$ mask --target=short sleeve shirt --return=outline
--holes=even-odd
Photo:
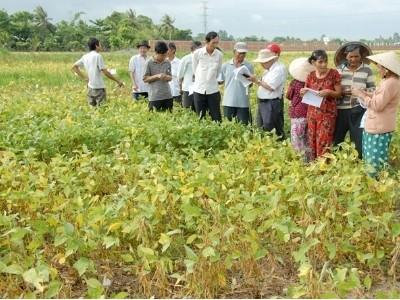
[[[158,80],[149,83],[149,101],[154,101],[170,99],[172,98],[171,90],[168,81]],[[145,71],[144,76],[151,76],[163,73],[171,76],[171,66],[170,62],[166,60],[160,63],[157,62],[152,58],[147,62]]]
[[[257,97],[261,99],[271,99],[280,98],[283,96],[283,92],[287,76],[287,71],[285,65],[278,61],[275,61],[270,68],[270,69],[265,71],[262,77],[262,81],[266,82],[274,91],[270,91],[261,86],[259,86],[257,93]]]
[[[145,71],[146,64],[149,59],[148,57],[144,57],[138,54],[133,56],[132,57],[131,59],[130,59],[128,68],[129,72],[133,72],[134,74],[135,84],[136,82],[139,91],[137,92],[148,92],[148,84],[143,82],[143,78]]]
[[[315,70],[308,75],[306,83],[306,87],[310,88],[317,91],[324,90],[324,89],[335,90],[335,85],[340,85],[341,77],[338,71],[334,69],[329,69],[328,74],[323,78],[317,78]],[[328,108],[336,113],[336,99],[332,97],[326,97],[322,103],[320,109],[326,111]]]
[[[106,67],[102,56],[96,51],[94,50],[82,56],[82,58],[78,60],[75,64],[81,67],[84,67],[87,73],[89,80],[88,87],[94,89],[99,89],[106,88],[102,76],[102,72]]]
[[[249,107],[249,101],[248,88],[243,85],[239,80],[235,79],[235,75],[234,71],[238,68],[234,65],[234,60],[230,60],[230,61],[223,64],[221,70],[220,78],[225,84],[223,99],[222,104],[224,106],[232,107],[245,108]],[[254,68],[249,62],[245,61],[241,64],[246,66],[249,70],[252,75],[254,72]]]

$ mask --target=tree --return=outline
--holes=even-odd
[[[166,14],[166,15],[163,16],[161,20],[161,24],[159,26],[159,32],[161,36],[162,37],[166,39],[167,37],[170,41],[172,36],[172,35],[176,29],[173,24],[175,21],[175,19]]]

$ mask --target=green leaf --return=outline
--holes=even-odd
[[[121,255],[121,256],[124,262],[129,263],[133,262],[134,260],[133,256],[130,254],[125,254]]]
[[[162,253],[164,253],[169,247],[171,242],[171,238],[167,235],[163,233],[161,233],[161,238],[160,236],[159,243],[164,246],[162,248]]]
[[[112,296],[113,299],[124,299],[128,298],[129,294],[126,292],[121,292]]]
[[[17,264],[13,264],[4,268],[3,267],[2,273],[6,273],[10,274],[21,275],[23,272],[23,270],[21,266]]]
[[[72,235],[74,231],[74,227],[73,224],[66,222],[64,225],[64,230],[65,234],[70,235]]]
[[[364,278],[363,283],[367,290],[370,290],[372,286],[372,280],[370,276],[368,275]]]
[[[396,223],[391,226],[392,227],[391,231],[392,235],[392,237],[397,237],[400,233],[400,223]]]
[[[326,247],[329,253],[329,259],[331,259],[335,258],[336,254],[336,245],[333,243],[327,242],[326,245]]]
[[[83,257],[76,262],[75,263],[73,266],[78,272],[79,274],[79,276],[81,276],[86,272],[89,267],[93,262],[87,258]]]
[[[104,289],[102,285],[98,280],[94,278],[91,278],[86,281],[86,282],[88,289],[88,296],[91,298],[101,298],[103,293]]]
[[[209,247],[204,248],[202,252],[203,257],[207,258],[208,257],[214,257],[216,255],[215,251],[213,247],[207,246]]]
[[[306,232],[305,233],[305,237],[307,237],[311,235],[314,231],[316,226],[315,224],[310,224],[307,228]]]
[[[193,250],[189,247],[185,245],[184,246],[186,254],[186,256],[188,259],[193,261],[196,262],[198,261],[198,257]]]
[[[30,269],[22,274],[24,281],[33,285],[39,292],[43,292],[44,289],[42,285],[41,284],[43,281],[40,277],[36,270],[33,268]]]
[[[119,246],[119,238],[111,236],[107,236],[103,238],[103,244],[105,247],[107,249],[115,245],[118,246]]]
[[[56,280],[52,281],[51,281],[47,289],[45,296],[46,298],[50,298],[57,297],[60,291],[62,286],[60,282]]]

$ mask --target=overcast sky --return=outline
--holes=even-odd
[[[332,38],[336,37],[349,39],[374,38],[381,35],[385,37],[391,36],[395,32],[400,32],[400,0],[247,0],[207,0],[207,19],[208,23],[207,30],[212,31],[225,30],[236,37],[255,35],[269,39],[278,36],[292,36],[306,39],[319,38],[324,34]],[[83,19],[87,20],[106,17],[113,11],[125,11],[132,8],[136,13],[151,17],[155,23],[158,23],[163,15],[167,14],[175,18],[175,26],[181,29],[191,29],[194,35],[203,31],[202,1],[176,0],[89,0],[82,1],[74,0],[0,0],[0,7],[10,13],[21,10],[32,11],[36,6],[40,5],[47,11],[49,16],[56,22],[63,19],[70,20],[75,12],[82,11],[86,13]]]

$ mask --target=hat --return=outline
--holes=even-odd
[[[278,55],[280,55],[281,51],[281,49],[279,45],[275,43],[271,43],[267,45],[266,48],[267,49],[274,53]]]
[[[263,49],[261,50],[260,50],[257,57],[254,61],[254,62],[265,63],[270,61],[278,57],[276,54],[267,49]]]
[[[149,41],[144,40],[140,42],[139,42],[136,47],[139,48],[143,46],[148,48],[149,49],[151,48],[148,42]]]
[[[338,48],[335,54],[334,59],[335,65],[338,66],[346,62],[346,57],[347,53],[345,53],[345,51],[347,47],[352,45],[359,46],[360,48],[360,52],[362,59],[364,63],[368,63],[369,62],[365,59],[368,55],[372,55],[372,51],[369,47],[369,46],[361,42],[356,41],[354,42],[349,42],[344,44]]]
[[[244,42],[236,42],[234,46],[234,50],[239,53],[247,53],[248,51],[247,44]]]
[[[314,66],[313,65],[309,63],[308,58],[304,57],[294,59],[290,64],[289,67],[289,72],[293,78],[299,81],[304,82],[305,82],[309,73],[315,70]]]
[[[397,55],[394,51],[389,51],[391,52],[385,52],[383,53],[370,56],[367,56],[367,60],[368,59],[376,63],[377,63],[387,69],[399,76],[400,76],[400,62]]]

